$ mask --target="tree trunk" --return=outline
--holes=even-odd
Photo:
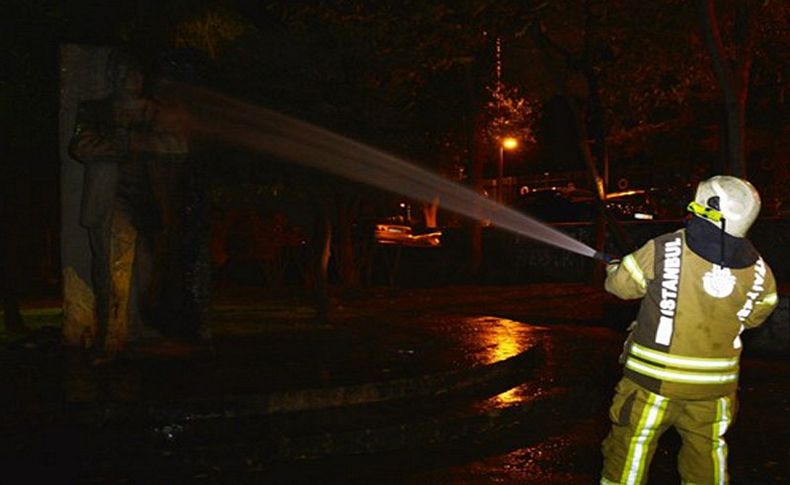
[[[439,204],[439,198],[435,197],[431,203],[423,203],[422,207],[423,211],[423,216],[424,224],[426,229],[433,229],[437,228],[437,216]]]
[[[621,226],[608,211],[605,204],[606,196],[606,187],[590,148],[587,124],[578,107],[568,93],[566,79],[554,70],[553,75],[560,96],[565,100],[572,115],[577,146],[587,168],[596,195],[595,240],[595,250],[604,252],[607,223],[611,230],[619,250],[626,253],[633,249],[633,245]],[[598,83],[598,78],[592,65],[590,39],[585,32],[585,56],[580,60],[575,59],[571,52],[551,40],[541,24],[536,24],[533,33],[538,44],[542,49],[547,65],[551,65],[549,52],[554,51],[562,56],[568,69],[577,69],[582,66],[581,72],[588,84],[592,126],[595,136],[597,154],[601,163],[607,163],[606,136],[606,128],[603,117],[603,110]],[[600,281],[603,276],[603,267],[595,264],[591,278],[594,283]],[[589,1],[584,6],[588,24],[585,31],[589,31],[589,25],[591,12]]]
[[[607,225],[611,230],[619,250],[625,253],[633,250],[633,244],[618,221],[611,215],[605,205],[606,191],[603,180],[598,169],[591,151],[585,124],[579,109],[574,104],[572,100],[568,100],[569,105],[576,125],[577,141],[579,148],[588,170],[589,175],[595,188],[596,202],[596,251],[604,251],[605,229]],[[593,276],[601,276],[597,274]]]
[[[316,216],[316,230],[315,241],[317,251],[315,265],[315,279],[316,321],[323,323],[328,322],[330,317],[330,305],[328,275],[329,262],[331,254],[332,240],[332,216],[329,203],[326,199],[317,201],[318,209]]]
[[[604,120],[597,75],[591,64],[590,42],[587,35],[585,35],[586,43],[586,64],[583,70],[589,90],[589,104],[590,114],[588,123],[589,131],[588,135],[578,110],[574,110],[583,154],[596,190],[595,248],[599,252],[605,252],[606,241],[607,211],[605,203],[608,186],[608,157],[606,141],[606,128]],[[595,264],[591,276],[593,284],[602,281],[605,276],[603,265]],[[622,230],[615,221],[612,225],[613,230],[618,233]],[[589,2],[585,2],[588,22],[590,17]],[[590,148],[588,136],[592,136],[593,148]],[[602,167],[604,171],[604,177],[599,173]]]
[[[20,246],[15,228],[18,223],[16,190],[18,186],[13,182],[17,179],[14,169],[13,159],[8,143],[2,143],[2,150],[4,163],[0,169],[0,295],[4,316],[5,328],[10,331],[16,331],[24,328],[23,318],[19,310],[17,293],[19,272],[17,262],[20,253],[11,249],[18,250]],[[4,132],[9,133],[11,127],[5,127]]]
[[[338,211],[336,246],[336,258],[338,274],[342,285],[348,287],[355,287],[359,286],[360,280],[360,268],[357,262],[357,256],[354,245],[353,222],[354,217],[357,213],[357,208],[359,204],[359,198],[353,194],[343,193],[337,196],[338,201],[337,205]]]
[[[483,145],[481,138],[483,131],[483,115],[476,105],[468,105],[467,120],[468,145],[467,152],[470,159],[470,174],[469,180],[472,190],[476,193],[482,195],[483,191],[483,173],[485,156],[482,149]],[[469,259],[468,276],[475,278],[480,275],[483,258],[483,232],[482,221],[472,219],[469,223]],[[466,68],[466,86],[467,98],[471,104],[477,97],[472,81],[471,67]]]
[[[736,57],[732,63],[727,59],[719,28],[715,4],[715,0],[697,0],[705,40],[712,62],[715,75],[723,96],[726,115],[725,127],[726,133],[723,143],[725,158],[724,172],[740,177],[747,177],[746,150],[745,112],[748,93],[748,87],[752,58],[749,27],[748,2],[744,0],[738,3],[736,10],[735,43]]]
[[[204,161],[200,155],[193,155],[188,162],[184,206],[179,213],[183,221],[183,236],[179,253],[184,266],[181,289],[183,296],[183,310],[181,316],[186,337],[206,342],[211,338],[209,317],[210,311],[211,264],[210,253],[210,216],[206,185]]]
[[[729,172],[737,177],[746,178],[747,174],[746,163],[746,132],[745,113],[746,107],[744,102],[736,99],[736,102],[727,104],[726,112],[727,122],[727,138],[726,142],[727,152],[727,157],[730,167]]]
[[[12,206],[6,203],[12,199],[5,196],[10,194],[10,184],[3,183],[2,188],[4,193],[0,194],[0,201],[4,202],[0,216],[0,298],[2,298],[2,304],[5,326],[8,331],[22,331],[25,327],[19,307],[16,289],[18,285],[17,270],[13,265],[14,255],[10,249],[12,242],[10,219]]]

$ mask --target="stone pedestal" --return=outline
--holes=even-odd
[[[159,294],[149,299],[155,303],[148,309],[146,323],[157,327],[160,332],[173,336],[206,339],[208,335],[208,308],[210,273],[208,250],[208,210],[200,159],[190,153],[187,161],[180,156],[175,160],[170,152],[163,151],[154,155],[158,166],[148,168],[152,184],[161,186],[155,198],[168,217],[165,234],[168,244],[159,243],[157,277]],[[104,98],[110,94],[107,72],[108,59],[112,51],[111,47],[68,44],[60,48],[60,92],[59,143],[61,162],[61,253],[63,284],[64,325],[63,329],[65,344],[75,346],[89,346],[97,328],[95,296],[91,281],[91,250],[88,231],[79,223],[85,176],[85,167],[70,156],[68,149],[74,129],[78,107],[84,101]],[[132,291],[131,314],[139,314],[142,310]],[[109,164],[95,164],[90,167],[94,175],[105,166],[117,170]],[[92,177],[88,179],[103,181],[104,177]]]

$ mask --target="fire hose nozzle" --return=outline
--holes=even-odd
[[[619,257],[602,252],[598,251],[593,255],[593,259],[596,259],[602,261],[607,264],[617,263],[620,259]]]

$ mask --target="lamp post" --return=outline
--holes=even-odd
[[[518,147],[518,139],[511,137],[502,137],[499,147],[499,154],[497,176],[497,201],[501,203],[504,201],[503,183],[504,163],[504,156],[505,150],[512,150]]]

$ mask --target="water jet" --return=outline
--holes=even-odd
[[[161,95],[185,107],[190,112],[187,129],[192,136],[211,137],[224,142],[238,145],[408,197],[423,202],[430,202],[438,197],[442,207],[475,220],[487,220],[497,227],[528,238],[587,257],[605,260],[605,256],[587,245],[530,216],[487,198],[466,187],[451,181],[393,155],[309,123],[200,87],[169,83],[161,86]]]

